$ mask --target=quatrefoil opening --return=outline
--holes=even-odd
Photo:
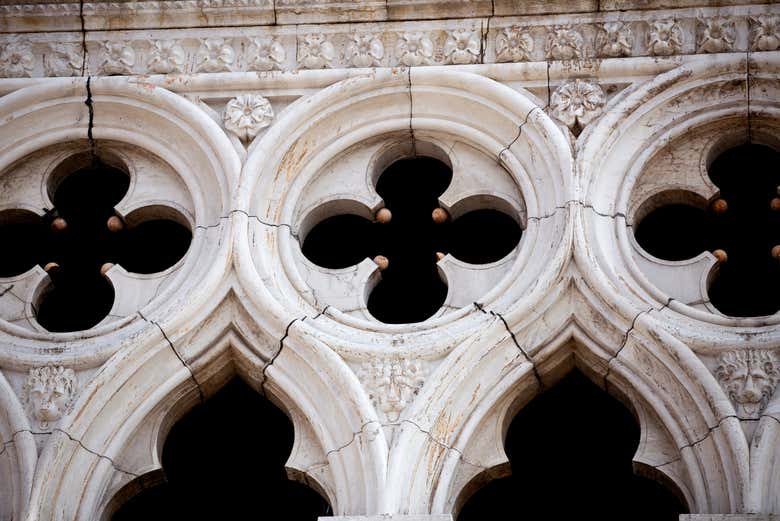
[[[0,211],[0,242],[7,253],[0,258],[0,279],[4,290],[14,294],[14,286],[23,287],[31,279],[35,285],[30,304],[37,325],[52,333],[87,330],[104,321],[115,306],[115,279],[138,279],[170,269],[186,254],[193,236],[186,219],[176,209],[160,204],[137,206],[122,216],[116,209],[127,195],[132,181],[128,169],[119,158],[109,153],[82,152],[68,157],[52,170],[45,183],[46,194],[52,206],[41,208],[25,208],[26,201],[19,201],[19,207]],[[124,284],[124,291],[143,293],[139,285]]]
[[[443,263],[478,269],[501,261],[516,249],[522,234],[519,216],[511,204],[492,194],[469,195],[448,207],[441,198],[453,181],[453,169],[441,153],[435,157],[418,156],[397,158],[386,167],[382,167],[374,187],[381,201],[370,210],[362,204],[344,199],[325,202],[308,214],[302,229],[302,253],[311,262],[320,267],[336,270],[334,277],[359,269],[365,262],[372,273],[365,286],[367,310],[372,317],[382,322],[393,324],[422,322],[439,312],[453,289],[448,284],[481,284],[485,281],[460,277],[455,281],[449,281]],[[492,288],[484,287],[477,290],[484,294]],[[381,274],[369,260],[374,258]]]
[[[648,254],[665,261],[690,262],[709,250],[718,261],[708,274],[706,292],[710,303],[723,314],[736,317],[770,316],[780,310],[780,248],[773,250],[780,242],[780,152],[767,145],[746,143],[720,151],[708,163],[707,172],[709,180],[720,190],[709,200],[689,191],[670,190],[655,194],[644,202],[635,215],[635,240]]]

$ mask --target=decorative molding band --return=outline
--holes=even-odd
[[[82,30],[82,16],[85,30],[115,30],[221,26],[291,25],[305,23],[379,22],[436,19],[444,12],[451,18],[546,15],[568,13],[588,13],[667,8],[704,7],[712,6],[714,2],[703,0],[680,0],[673,2],[666,0],[562,0],[542,2],[519,2],[515,0],[185,0],[90,2],[32,0],[12,2],[0,0],[0,32],[75,31]],[[721,0],[720,4],[733,6],[755,3],[755,0]]]
[[[24,77],[232,72],[410,66],[478,64],[552,61],[564,63],[573,69],[598,69],[603,58],[652,57],[713,53],[774,51],[780,49],[780,7],[771,5],[731,7],[727,17],[717,8],[595,13],[550,16],[477,18],[406,22],[258,27],[249,28],[219,27],[208,29],[176,29],[145,31],[111,31],[87,32],[84,45],[81,32],[7,34],[0,37],[0,77]],[[167,7],[158,12],[158,16],[167,16]]]

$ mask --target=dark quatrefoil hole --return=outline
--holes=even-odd
[[[380,225],[357,215],[345,214],[331,217],[325,219],[311,230],[306,237],[302,247],[303,254],[312,262],[320,266],[331,269],[340,269],[355,265],[367,257],[377,256],[375,238]]]
[[[676,521],[681,513],[687,512],[678,489],[668,479],[661,483],[636,475],[631,461],[640,440],[640,430],[630,411],[576,370],[549,390],[535,398],[516,415],[509,426],[505,440],[505,448],[512,470],[511,476],[492,481],[474,493],[465,503],[456,521],[478,521],[500,519],[597,519],[601,521]],[[652,475],[664,479],[659,472]]]
[[[471,264],[483,264],[495,262],[503,258],[511,252],[518,244],[522,234],[522,229],[515,219],[500,211],[491,209],[482,209],[470,212],[454,220],[449,230],[448,245],[446,251],[458,259]]]
[[[0,237],[5,251],[12,253],[0,258],[0,277],[11,277],[20,275],[37,264],[47,270],[51,282],[36,296],[34,307],[38,323],[51,332],[77,331],[89,329],[105,318],[112,308],[115,296],[114,287],[100,270],[107,263],[119,264],[130,272],[146,274],[163,271],[178,262],[188,250],[191,240],[191,232],[184,219],[173,210],[160,207],[143,208],[133,213],[125,224],[115,213],[114,208],[127,192],[131,178],[124,170],[97,158],[73,156],[52,174],[48,188],[54,207],[41,218],[31,212],[23,210],[8,210],[0,213]],[[109,218],[113,218],[119,226],[112,231],[109,227]]]
[[[0,212],[0,245],[2,245],[2,254],[0,254],[0,277],[12,277],[23,273],[42,261],[43,257],[42,238],[44,234],[44,227],[43,220],[35,213],[24,210],[8,210]]]
[[[144,475],[124,487],[112,498],[113,521],[163,521],[181,519],[195,521],[269,519],[297,521],[314,521],[331,513],[328,503],[316,492],[307,486],[287,478],[284,466],[294,444],[293,426],[288,417],[269,400],[260,395],[239,379],[234,379],[204,403],[195,407],[172,427],[165,441],[162,453],[162,472]]]
[[[773,248],[780,244],[780,201],[772,202],[779,197],[780,173],[780,153],[767,146],[755,144],[744,144],[725,151],[712,162],[708,171],[710,178],[720,189],[720,193],[707,210],[688,205],[678,204],[663,205],[648,214],[638,225],[635,236],[639,245],[654,256],[667,260],[680,260],[689,259],[706,250],[712,251],[723,250],[727,256],[725,262],[721,262],[713,274],[708,291],[711,303],[725,315],[740,317],[764,316],[776,313],[780,307],[780,249],[773,255]]]
[[[89,329],[97,324],[110,312],[115,297],[113,286],[100,272],[101,266],[106,262],[117,257],[119,246],[118,236],[107,229],[106,222],[114,213],[113,208],[127,191],[129,184],[128,173],[97,160],[87,166],[63,177],[53,191],[52,201],[55,209],[49,214],[45,247],[47,255],[44,265],[52,261],[59,265],[58,269],[49,271],[52,283],[38,300],[36,317],[40,325],[52,332],[76,331]],[[51,222],[57,218],[65,219],[67,229],[59,231],[51,230]]]
[[[383,198],[385,207],[393,213],[390,223],[380,224],[356,215],[336,215],[323,220],[308,233],[302,247],[303,254],[317,265],[329,268],[343,268],[357,264],[367,257],[384,256],[390,261],[368,299],[368,310],[376,319],[386,323],[412,323],[426,320],[439,310],[447,297],[447,286],[442,279],[437,266],[437,252],[448,253],[465,262],[483,264],[496,261],[504,257],[517,246],[522,232],[516,221],[505,213],[489,208],[477,209],[466,213],[453,221],[435,223],[431,215],[439,205],[438,197],[448,188],[452,178],[451,169],[441,161],[426,156],[395,161],[380,176],[376,186],[378,194]]]

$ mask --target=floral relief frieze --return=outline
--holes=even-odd
[[[496,37],[496,62],[515,62],[530,61],[535,45],[534,40],[527,28],[516,26],[512,26],[501,29]]]
[[[208,35],[186,29],[168,30],[158,35],[135,31],[103,31],[87,38],[87,62],[84,68],[83,46],[78,33],[57,33],[57,41],[52,41],[51,34],[0,35],[0,77],[11,78],[92,74],[103,75],[287,71],[311,69],[484,64],[553,61],[572,62],[652,56],[663,57],[690,54],[723,53],[744,51],[765,52],[780,50],[780,16],[758,6],[722,17],[717,10],[678,10],[671,19],[668,11],[621,14],[620,20],[610,13],[556,18],[553,23],[542,17],[519,20],[515,17],[480,19],[419,21],[414,23],[354,24],[347,28],[337,25],[307,26],[306,32],[292,26],[256,27],[249,31],[228,27],[213,28]]]
[[[735,22],[732,18],[718,17],[698,20],[698,26],[699,32],[697,40],[698,51],[706,53],[719,53],[732,51],[736,38],[736,33]]]

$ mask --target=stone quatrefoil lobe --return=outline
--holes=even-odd
[[[674,201],[656,208],[640,221],[635,234],[637,241],[648,253],[666,261],[680,261],[693,258],[704,251],[711,251],[718,261],[718,265],[710,276],[708,292],[709,301],[721,312],[730,316],[762,316],[774,314],[780,309],[780,199],[780,154],[765,145],[745,144],[725,151],[712,162],[708,169],[709,178],[720,189],[720,193],[709,203],[681,196]]]
[[[474,208],[452,220],[447,209],[441,208],[438,198],[448,187],[453,177],[449,167],[437,159],[418,157],[398,160],[385,170],[376,183],[376,191],[383,198],[384,206],[377,211],[373,221],[355,214],[344,214],[331,216],[317,223],[306,236],[302,246],[303,255],[320,267],[337,269],[356,265],[367,257],[373,258],[382,273],[381,279],[368,296],[368,310],[374,318],[386,323],[410,323],[423,321],[436,313],[445,301],[448,290],[436,263],[448,253],[460,261],[472,264],[488,264],[502,259],[516,247],[523,231],[516,220],[505,213],[491,208]]]
[[[53,208],[45,209],[42,217],[28,210],[12,209],[0,212],[0,240],[5,252],[0,260],[0,277],[15,277],[39,265],[48,273],[48,280],[33,305],[37,322],[48,331],[57,332],[86,330],[101,322],[111,311],[116,291],[105,273],[117,263],[130,273],[147,274],[160,272],[172,266],[185,255],[191,240],[191,231],[178,222],[161,217],[157,211],[139,212],[148,217],[129,224],[113,209],[128,191],[131,177],[125,172],[94,157],[89,164],[58,179],[52,179],[49,188]],[[13,292],[13,283],[6,289]]]

